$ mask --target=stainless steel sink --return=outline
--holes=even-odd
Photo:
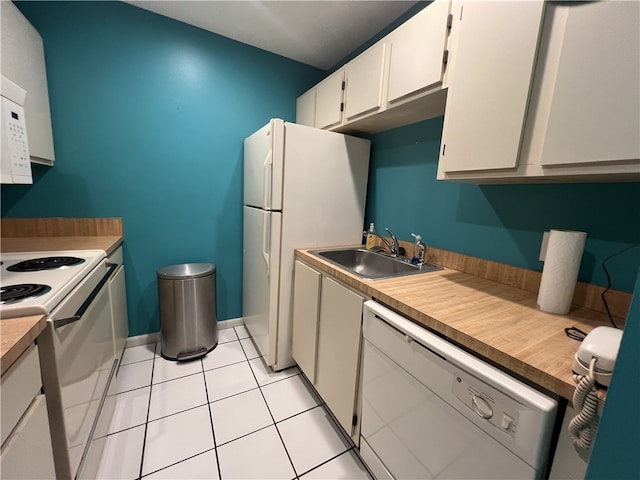
[[[394,277],[428,272],[439,270],[443,268],[429,264],[424,264],[420,266],[413,265],[401,259],[384,254],[370,251],[359,248],[349,248],[345,249],[321,250],[310,251],[309,253],[316,255],[326,260],[359,276],[364,279],[376,279]]]

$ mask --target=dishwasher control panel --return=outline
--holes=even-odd
[[[459,372],[454,375],[452,388],[452,392],[460,401],[480,418],[484,419],[512,437],[515,437],[518,425],[519,415],[517,411],[506,408],[486,386],[483,386],[473,378]]]

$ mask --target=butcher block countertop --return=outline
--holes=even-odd
[[[104,250],[108,256],[114,252],[123,241],[122,236],[112,235],[114,236],[69,236],[47,237],[3,237],[1,247],[2,252],[25,252],[48,251],[73,250],[86,250],[95,249]]]
[[[121,219],[117,218],[95,219],[47,218],[2,218],[2,236],[0,240],[0,252],[50,251],[98,249],[105,251],[109,256],[124,242]],[[0,360],[2,375],[33,342],[44,329],[46,325],[46,317],[39,315],[26,317],[7,319],[0,319]]]
[[[42,315],[33,316],[10,319],[0,319],[0,363],[2,376],[20,356],[35,340],[44,329],[46,325],[46,317]]]
[[[558,315],[542,312],[537,307],[535,293],[450,268],[444,268],[438,271],[376,280],[364,280],[308,252],[315,249],[297,249],[295,253],[297,258],[384,304],[416,322],[444,336],[495,364],[561,397],[571,400],[575,387],[572,376],[572,360],[580,344],[566,336],[564,329],[574,326],[586,332],[599,325],[610,325],[607,316],[594,310],[573,306],[568,315]]]

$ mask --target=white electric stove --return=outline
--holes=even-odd
[[[92,440],[102,434],[97,426],[109,424],[113,409],[106,400],[118,363],[114,350],[114,334],[109,282],[118,266],[107,262],[105,250],[75,250],[8,253],[0,254],[0,318],[5,319],[38,314],[46,315],[47,325],[37,340],[44,391],[47,405],[56,473],[56,478],[92,478],[96,466],[88,458],[101,456],[100,443]]]
[[[39,314],[50,314],[61,301],[107,256],[103,250],[75,250],[73,251],[49,251],[4,253],[0,254],[0,288],[2,295],[0,302],[0,318],[11,318]]]

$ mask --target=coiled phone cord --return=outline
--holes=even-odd
[[[568,429],[574,445],[585,450],[589,450],[595,437],[597,422],[598,400],[595,385],[594,371],[597,358],[593,357],[590,363],[588,375],[584,376],[574,374],[574,381],[578,384],[574,393],[573,400],[574,407],[579,410],[579,414],[571,420]]]

